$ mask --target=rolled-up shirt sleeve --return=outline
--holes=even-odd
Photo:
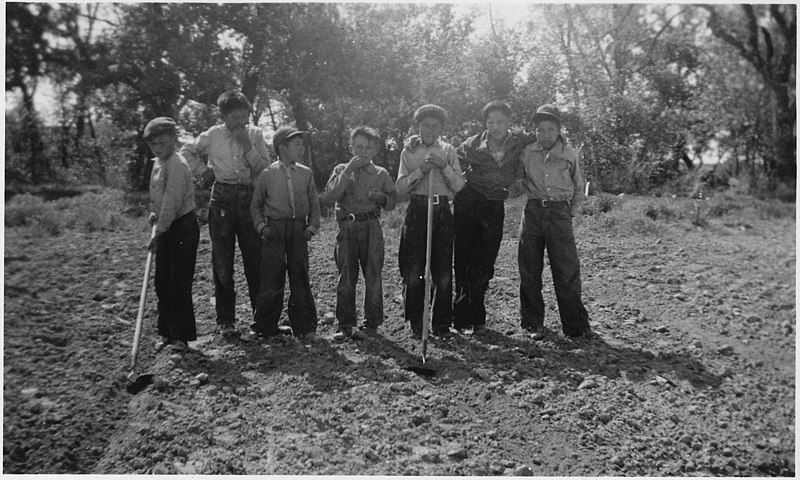
[[[202,176],[209,168],[205,161],[200,157],[206,155],[210,142],[209,132],[203,132],[191,142],[185,143],[180,150],[180,154],[185,158],[192,174],[196,178]]]

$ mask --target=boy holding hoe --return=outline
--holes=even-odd
[[[373,160],[380,147],[380,135],[376,130],[362,125],[352,130],[350,136],[350,146],[353,156],[348,163],[343,163],[336,166],[320,199],[323,204],[335,203],[335,214],[339,229],[334,257],[339,274],[337,293],[336,315],[338,322],[338,332],[332,337],[336,341],[343,341],[349,338],[364,339],[364,333],[373,335],[383,322],[382,270],[384,262],[384,240],[380,222],[381,209],[388,211],[394,210],[396,200],[396,188],[389,174],[385,169],[374,164]],[[360,263],[365,282],[364,316],[365,320],[362,331],[356,330],[356,291]]]
[[[396,185],[399,195],[411,195],[400,242],[399,253],[399,263],[403,284],[405,318],[410,324],[413,338],[422,338],[422,319],[424,306],[427,242],[427,224],[432,225],[431,256],[431,271],[435,294],[433,302],[432,334],[444,338],[452,336],[450,329],[452,322],[452,272],[454,227],[450,199],[464,186],[464,182],[455,148],[439,138],[447,117],[446,110],[436,105],[429,104],[418,107],[413,116],[421,142],[417,145],[405,147],[402,152]],[[432,219],[427,220],[428,195],[432,196]]]
[[[147,249],[156,254],[155,288],[158,299],[158,313],[157,328],[162,340],[159,350],[168,344],[172,351],[181,352],[188,350],[188,342],[196,340],[196,328],[192,297],[192,284],[196,261],[196,253],[199,241],[199,225],[194,211],[195,207],[193,179],[188,165],[182,156],[175,152],[178,144],[175,121],[167,117],[160,117],[150,121],[144,131],[144,138],[155,157],[149,186],[151,210],[149,224],[156,227]]]

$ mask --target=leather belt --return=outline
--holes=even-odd
[[[380,215],[380,211],[369,211],[371,212],[353,213],[348,214],[338,221],[342,222],[346,221],[355,222],[365,221],[374,219],[378,219]]]
[[[440,203],[449,204],[449,197],[444,195],[433,195],[433,205],[439,205]],[[410,198],[415,201],[427,203],[427,195],[413,194]]]

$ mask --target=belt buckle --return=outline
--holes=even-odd
[[[550,202],[546,199],[542,199],[541,201],[541,205],[543,208],[547,208],[549,203]]]
[[[354,213],[351,213],[346,216],[346,220],[348,220],[352,222],[354,222],[356,221],[356,217]]]
[[[433,205],[439,205],[440,201],[439,199],[439,195],[433,195]]]

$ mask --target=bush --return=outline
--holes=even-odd
[[[582,215],[593,216],[602,213],[607,213],[623,202],[616,196],[609,194],[601,193],[600,195],[587,197],[586,201],[581,205],[580,212]]]
[[[47,209],[44,200],[36,196],[29,194],[21,194],[14,197],[6,204],[4,225],[7,227],[13,227],[31,225],[35,223],[37,219],[43,217]]]
[[[28,194],[22,194],[14,197],[7,203],[5,213],[5,227],[11,227],[31,226],[38,232],[52,236],[58,235],[64,228],[87,232],[107,230],[118,230],[125,227],[127,223],[121,214],[125,207],[124,195],[121,191],[108,190],[98,193],[87,193],[73,198],[63,198],[46,203],[42,198]]]

